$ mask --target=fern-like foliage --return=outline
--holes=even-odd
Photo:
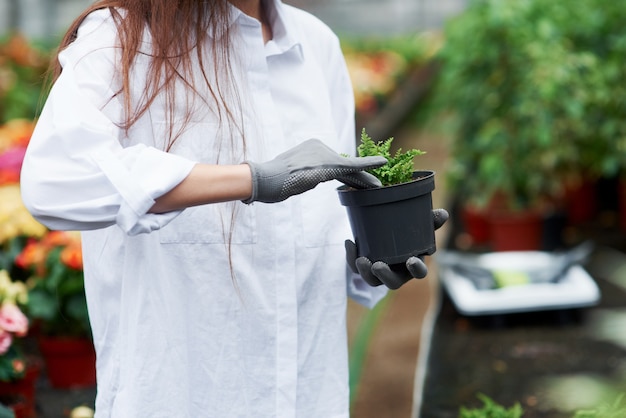
[[[507,408],[499,404],[486,395],[479,393],[477,396],[484,404],[482,408],[472,409],[461,406],[459,413],[459,418],[521,418],[523,415],[523,410],[520,404],[518,403],[509,408]]]
[[[412,149],[404,152],[399,148],[394,155],[391,154],[391,145],[394,138],[392,137],[384,141],[377,142],[372,139],[363,127],[361,134],[361,142],[357,149],[359,157],[372,156],[384,156],[389,161],[384,166],[374,169],[368,171],[378,178],[384,186],[404,183],[412,180],[412,175],[414,168],[414,156],[425,154],[422,150]]]

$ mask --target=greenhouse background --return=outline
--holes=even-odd
[[[358,92],[357,103],[360,124],[367,124],[370,132],[383,135],[397,128],[397,144],[408,144],[415,139],[413,130],[402,134],[398,125],[422,95],[432,73],[427,61],[434,51],[428,40],[419,38],[420,32],[441,28],[444,21],[462,10],[466,0],[391,0],[382,2],[373,0],[289,0],[284,1],[309,11],[331,26],[345,43],[346,57]],[[36,116],[39,103],[41,82],[51,52],[66,28],[91,0],[0,0],[0,34],[4,43],[0,45],[0,165],[0,219],[10,219],[0,224],[0,262],[11,269],[12,257],[20,251],[27,241],[15,236],[15,229],[30,226],[17,223],[25,214],[20,199],[15,167],[33,128],[32,119]],[[369,313],[357,304],[350,304],[348,311],[349,332],[355,347],[352,386],[354,415],[363,418],[380,416],[380,410],[402,415],[411,414],[414,407],[414,391],[418,392],[419,384],[414,384],[421,325],[429,304],[431,282],[414,282],[403,292],[407,302],[388,303],[390,312],[408,302],[412,312],[389,329],[408,341],[399,341],[386,335],[384,327],[373,336],[370,350],[362,350],[370,344],[370,338],[362,339],[372,331],[372,319],[379,315],[382,309]],[[31,387],[27,405],[40,418],[57,418],[60,411],[80,411],[81,405],[92,406],[95,395],[92,352],[87,351],[82,366],[74,369],[83,370],[83,376],[70,375],[66,366],[60,375],[55,373],[47,358],[42,370],[23,381]],[[29,291],[29,315],[35,316],[52,305],[60,296],[47,294],[46,303],[42,303],[42,292]],[[362,357],[359,353],[380,353],[400,349],[404,352],[388,358],[392,364]],[[74,269],[56,259],[56,264],[63,267],[66,280],[81,280]],[[378,376],[400,364],[403,372],[393,377],[391,384]],[[442,163],[444,155],[429,145],[433,167]],[[76,235],[64,237],[64,250],[76,251]],[[395,38],[389,43],[361,44],[360,39]],[[37,237],[43,235],[42,244],[50,237],[59,237],[54,231],[37,231]],[[43,349],[29,337],[30,350],[43,355]],[[393,96],[400,92],[396,105],[387,107],[387,98]],[[3,383],[0,376],[0,405],[5,403],[1,390]],[[10,278],[19,282],[19,274],[12,270]],[[2,167],[2,162],[10,158],[12,167]],[[439,203],[443,195],[443,184],[437,191]],[[55,319],[64,317],[52,308],[51,312]],[[38,285],[46,282],[43,276],[34,281]]]
[[[370,35],[378,33],[389,34],[439,27],[446,17],[459,12],[464,6],[467,0],[390,0],[386,1],[370,0],[289,0],[285,3],[290,3],[314,13],[340,33],[365,34]],[[92,2],[91,0],[1,0],[0,5],[0,34],[10,29],[17,29],[31,37],[39,38],[56,35],[63,31],[81,9]]]
[[[626,2],[609,0],[284,0],[316,15],[338,33],[355,92],[356,141],[363,127],[375,139],[394,138],[394,148],[426,150],[413,167],[436,171],[433,207],[445,207],[452,216],[436,233],[437,253],[425,258],[429,271],[426,279],[409,281],[370,311],[351,301],[347,309],[350,357],[351,418],[454,418],[466,406],[470,417],[492,409],[507,417],[542,418],[584,418],[626,417],[626,101]],[[34,255],[54,267],[54,280],[71,283],[72,297],[83,296],[79,234],[48,230],[29,216],[20,199],[20,166],[40,107],[41,85],[61,32],[91,0],[0,0],[0,307],[6,300],[7,283],[22,290],[9,292],[13,298],[26,291],[25,313],[38,324],[27,336],[12,340],[37,354],[43,327],[68,328],[68,320],[85,332],[86,309],[71,309],[77,317],[66,315],[60,286],[50,285],[50,271]],[[94,356],[76,370],[88,371],[79,387],[55,382],[46,359],[28,396],[39,418],[56,418],[83,404],[89,410],[95,398]],[[0,408],[5,401],[15,353],[0,344]],[[61,378],[70,378],[65,366]]]

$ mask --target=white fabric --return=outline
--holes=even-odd
[[[200,206],[175,213],[156,215],[147,213],[155,199],[179,183],[197,162],[215,163],[218,142],[222,143],[220,162],[243,162],[240,145],[229,149],[230,139],[207,110],[189,126],[170,153],[162,152],[164,137],[163,101],[157,101],[127,136],[117,125],[123,112],[118,98],[111,99],[118,86],[113,70],[117,52],[114,25],[108,11],[94,12],[81,27],[78,39],[60,56],[64,69],[49,97],[28,149],[22,172],[22,198],[36,217],[54,229],[82,230],[87,296],[97,354],[98,387],[96,417],[217,417],[348,417],[348,371],[345,311],[347,295],[370,307],[385,295],[385,288],[371,288],[346,268],[343,240],[351,236],[344,209],[340,206],[333,181],[281,203],[245,205],[239,202]],[[275,39],[264,46],[259,22],[236,11],[232,20],[239,30],[238,56],[243,66],[238,82],[245,107],[247,159],[262,162],[310,137],[320,138],[339,152],[354,153],[353,96],[337,37],[315,17],[277,1],[270,7]],[[133,74],[137,100],[148,58],[138,60]]]

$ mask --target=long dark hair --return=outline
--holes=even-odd
[[[98,0],[84,11],[71,25],[60,43],[59,53],[75,40],[80,25],[89,14],[100,9],[109,8],[116,24],[120,42],[119,73],[122,83],[117,94],[123,96],[124,110],[124,119],[121,125],[126,131],[147,111],[158,95],[163,94],[165,98],[169,117],[169,139],[166,146],[168,151],[184,128],[174,131],[175,88],[177,84],[185,86],[190,94],[199,95],[198,87],[189,82],[194,79],[195,65],[199,66],[208,91],[215,106],[213,110],[221,124],[225,122],[231,127],[230,132],[238,132],[243,138],[243,127],[240,111],[235,111],[232,106],[241,104],[236,89],[231,87],[234,80],[232,76],[229,17],[230,6],[228,0]],[[129,84],[131,68],[140,51],[140,46],[146,29],[150,33],[152,44],[151,57],[144,94],[139,103],[133,103]],[[62,70],[57,58],[53,62],[51,84],[60,74]],[[228,102],[227,97],[231,93],[235,94],[236,103]],[[191,119],[191,114],[187,114],[183,126]],[[192,64],[194,55],[198,62]]]
[[[84,11],[71,25],[59,45],[59,53],[76,39],[79,27],[88,15],[97,10],[109,8],[116,25],[120,43],[119,74],[122,81],[120,89],[115,95],[123,97],[124,117],[121,126],[127,132],[144,114],[159,95],[164,94],[167,107],[169,134],[165,151],[169,151],[192,117],[192,108],[188,108],[182,127],[176,128],[174,106],[181,105],[175,100],[177,86],[183,85],[189,94],[201,96],[200,90],[209,92],[209,98],[202,98],[203,102],[212,106],[213,113],[217,115],[220,126],[225,123],[229,126],[230,141],[240,138],[245,153],[245,139],[240,99],[234,81],[231,54],[231,32],[229,23],[230,3],[226,0],[98,0]],[[146,85],[143,89],[144,95],[137,103],[133,103],[130,84],[131,69],[140,51],[146,29],[151,36],[152,48]],[[237,206],[233,205],[228,233],[228,256],[234,285],[238,289],[232,264],[232,229],[236,218]],[[62,72],[58,58],[52,62],[49,80],[51,86]],[[205,86],[197,86],[188,80],[195,80],[199,65]],[[216,144],[219,150],[222,144]]]

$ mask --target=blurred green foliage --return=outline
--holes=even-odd
[[[37,47],[35,43],[30,41],[20,34],[11,34],[0,39],[0,125],[12,119],[31,119],[35,118],[42,96],[45,75],[48,69],[50,53],[47,49]]]
[[[511,209],[531,207],[547,196],[558,194],[569,179],[584,176],[614,175],[626,166],[626,67],[623,63],[626,51],[626,3],[609,0],[576,0],[564,2],[549,0],[474,0],[462,14],[449,21],[444,32],[444,45],[436,56],[441,65],[441,71],[431,94],[429,105],[452,115],[453,126],[452,161],[449,177],[451,187],[481,207],[497,194],[505,196]]]
[[[358,123],[373,117],[384,107],[414,70],[429,63],[441,42],[439,35],[432,33],[416,33],[390,37],[341,37],[341,44],[353,86]]]
[[[575,413],[574,418],[622,418],[626,416],[626,406],[623,401],[624,395],[620,394],[614,402],[610,403],[606,403],[602,404],[595,408],[591,409],[580,410]]]
[[[409,64],[418,65],[427,62],[436,51],[440,41],[435,33],[423,32],[418,32],[409,34],[387,37],[357,37],[341,36],[341,42],[343,51],[348,54],[355,53],[367,53],[374,54],[382,52],[392,52],[399,55]]]

